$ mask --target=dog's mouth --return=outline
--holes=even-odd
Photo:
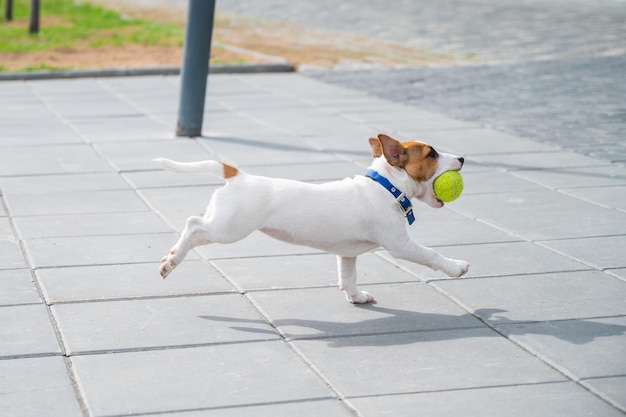
[[[449,170],[460,171],[462,167],[462,164],[460,167],[451,169],[445,169],[440,172],[436,172],[429,180],[425,189],[426,189],[424,195],[421,197],[419,199],[425,202],[434,208],[441,208],[446,204],[442,200],[438,199],[435,195],[434,188],[434,180],[440,175],[444,172]]]

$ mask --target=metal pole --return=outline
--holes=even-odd
[[[201,136],[206,89],[209,66],[209,62],[215,5],[215,0],[189,0],[188,12],[181,72],[181,84],[178,119],[176,135],[186,137],[194,137]]]
[[[29,33],[34,34],[39,32],[39,21],[40,1],[38,0],[31,0],[30,22],[29,27]]]
[[[5,7],[5,17],[6,21],[11,21],[13,17],[12,8],[13,4],[13,0],[6,0]]]

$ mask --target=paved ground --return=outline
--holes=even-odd
[[[393,100],[440,112],[459,119],[488,125],[498,130],[565,147],[579,153],[614,161],[626,161],[626,24],[626,2],[619,0],[590,1],[586,0],[448,0],[438,1],[418,0],[395,2],[392,7],[384,0],[342,2],[340,6],[330,0],[306,0],[295,2],[284,0],[221,0],[217,5],[222,11],[355,33],[374,39],[385,39],[417,48],[471,58],[474,65],[453,67],[340,71],[324,71],[312,73],[315,77]]]
[[[234,415],[261,416],[411,416],[417,413],[430,416],[621,416],[626,409],[626,176],[626,167],[376,97],[293,74],[211,76],[203,139],[173,140],[178,89],[178,77],[146,77],[1,83],[0,104],[0,411],[9,416]],[[376,305],[350,306],[335,286],[335,258],[304,247],[289,246],[256,233],[238,244],[200,248],[164,282],[157,274],[159,259],[170,249],[187,216],[201,214],[218,182],[202,176],[175,175],[157,170],[150,160],[161,155],[181,160],[221,158],[254,173],[318,182],[362,174],[370,161],[367,137],[383,130],[406,140],[419,135],[444,150],[466,155],[464,196],[439,211],[420,205],[411,235],[449,256],[469,260],[473,266],[466,278],[450,279],[422,267],[394,260],[383,250],[360,257],[360,283],[379,300]]]

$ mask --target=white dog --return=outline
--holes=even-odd
[[[367,303],[375,301],[371,294],[357,289],[356,256],[382,246],[394,257],[408,260],[443,272],[452,277],[460,277],[468,271],[468,262],[446,258],[429,248],[420,245],[410,239],[407,232],[407,224],[414,220],[410,199],[415,198],[439,209],[444,204],[434,196],[432,184],[435,177],[448,170],[461,170],[465,158],[438,152],[427,144],[419,142],[400,142],[382,133],[377,138],[369,138],[374,159],[366,175],[323,184],[315,184],[250,175],[230,165],[212,160],[189,163],[180,163],[164,159],[154,160],[170,171],[192,173],[207,173],[227,180],[226,186],[214,192],[204,217],[190,216],[180,238],[168,255],[161,260],[160,273],[164,279],[181,262],[193,247],[211,243],[231,243],[241,240],[256,230],[283,241],[312,247],[337,255],[338,263],[339,286],[351,303]]]

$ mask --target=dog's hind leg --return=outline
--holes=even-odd
[[[349,302],[358,304],[365,303],[370,303],[375,301],[373,297],[367,292],[358,290],[356,283],[357,278],[356,263],[356,257],[347,257],[337,256],[337,260],[339,280],[339,286],[340,290],[345,292],[346,297]]]
[[[193,216],[187,219],[186,225],[178,241],[166,256],[161,259],[161,264],[159,269],[161,276],[165,279],[173,269],[177,267],[183,260],[191,249],[197,246],[212,243],[209,230],[204,218]]]

